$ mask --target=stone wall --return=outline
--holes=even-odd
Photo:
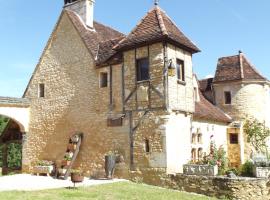
[[[64,14],[61,18],[57,27],[51,38],[37,67],[26,93],[25,97],[31,100],[31,106],[29,131],[24,149],[24,153],[25,157],[23,165],[23,171],[29,171],[37,160],[52,160],[59,164],[64,156],[70,136],[77,132],[84,132],[84,137],[80,153],[74,167],[81,167],[86,173],[90,175],[96,171],[104,169],[104,155],[110,151],[117,150],[123,154],[126,165],[129,166],[129,129],[128,118],[123,119],[123,126],[119,127],[107,127],[107,119],[109,111],[109,86],[106,88],[99,88],[99,72],[103,70],[108,71],[108,68],[96,70],[92,57],[68,17]],[[38,98],[38,87],[40,83],[45,84],[45,98]],[[117,96],[120,91],[115,91]]]
[[[125,98],[127,98],[131,93],[135,91],[135,92],[131,97],[125,106],[126,110],[132,110],[152,108],[164,108],[165,103],[164,98],[162,98],[151,88],[149,92],[149,83],[158,91],[162,94],[164,94],[163,75],[164,63],[164,59],[163,47],[162,43],[158,43],[152,45],[139,48],[125,52],[124,53],[124,62],[125,70],[124,74],[125,88]],[[142,81],[138,83],[136,79],[136,59],[147,58],[149,59],[149,72],[150,78],[149,82],[147,81]],[[150,93],[149,96],[146,92],[145,98],[139,98],[139,96],[144,96],[139,94],[143,88]],[[138,88],[138,90],[135,89]]]
[[[249,116],[254,117],[262,121],[266,121],[267,124],[269,124],[270,117],[269,116],[270,103],[269,94],[269,86],[265,84],[261,83],[247,83],[237,82],[234,83],[215,84],[214,87],[216,104],[219,107],[232,117],[235,120],[239,120],[244,119]],[[231,91],[232,97],[232,105],[225,105],[224,96],[224,91]]]
[[[166,175],[162,169],[157,168],[155,169],[144,169],[146,170],[131,173],[131,180],[138,182],[142,182],[153,185],[171,189],[201,194],[213,197],[240,200],[249,200],[253,199],[260,200],[270,200],[269,189],[269,181],[266,179],[246,178],[242,177],[237,178],[217,177],[212,177],[189,175],[178,174],[174,175]],[[148,176],[144,178],[143,174],[148,174]]]
[[[175,110],[181,110],[181,111],[193,113],[195,109],[194,98],[193,72],[192,63],[192,57],[191,53],[188,52],[178,48],[172,45],[168,45],[168,60],[172,59],[172,62],[176,64],[176,60],[179,59],[183,61],[184,61],[185,73],[185,82],[179,82],[177,78],[177,74],[176,72],[174,76],[169,76],[169,83],[168,87],[169,99],[169,105],[170,109]]]
[[[164,127],[165,122],[163,117],[166,112],[162,111],[155,111],[153,112],[149,112],[144,118],[141,122],[138,128],[134,133],[134,161],[135,167],[140,169],[145,168],[166,168],[167,165],[166,160],[166,133]],[[133,112],[133,122],[136,126],[141,117],[144,112]],[[149,152],[146,151],[146,141],[150,142],[149,143]]]

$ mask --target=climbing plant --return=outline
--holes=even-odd
[[[1,116],[0,117],[0,135],[1,135],[7,124],[9,119],[5,117]]]
[[[12,169],[15,169],[21,167],[22,153],[22,148],[21,144],[12,143],[8,145],[8,167]]]
[[[267,143],[267,139],[270,135],[270,129],[265,126],[265,124],[260,122],[256,119],[251,118],[246,120],[244,126],[244,130],[247,136],[247,140],[252,146],[255,150],[255,151],[260,153],[264,153],[268,154],[267,146],[266,141]]]

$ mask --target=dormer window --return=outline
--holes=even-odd
[[[38,93],[39,98],[44,98],[45,96],[45,84],[41,83],[43,84],[39,84]]]
[[[225,103],[226,105],[230,105],[231,103],[231,92],[229,91],[225,91],[224,93],[224,97]]]
[[[185,74],[184,61],[179,59],[178,58],[176,64],[177,76],[178,80],[184,82],[185,80]]]
[[[150,79],[149,70],[149,59],[147,58],[143,58],[141,59],[137,59],[136,64],[136,69],[137,81],[145,81]]]

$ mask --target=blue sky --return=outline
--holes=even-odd
[[[160,5],[175,22],[186,35],[190,38],[198,45],[202,52],[193,56],[194,71],[198,74],[199,78],[203,78],[210,74],[214,74],[217,61],[219,57],[237,54],[240,49],[244,52],[261,73],[270,78],[270,32],[269,19],[270,21],[270,1],[268,0],[197,0],[160,0]],[[4,0],[0,0],[0,65],[1,69],[0,78],[0,96],[13,96],[18,97],[22,96],[24,90],[38,61],[44,47],[61,12],[63,4],[63,0],[48,0],[44,1],[38,0],[14,0],[8,1]],[[138,22],[153,5],[153,0],[96,0],[95,11],[95,20],[111,26],[119,30],[124,33],[128,33]]]

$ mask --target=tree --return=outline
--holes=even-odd
[[[267,145],[266,143],[267,139],[270,135],[270,129],[265,126],[265,124],[260,122],[256,119],[251,118],[246,120],[244,126],[244,130],[247,136],[247,140],[254,148],[256,152],[260,153],[264,153],[268,154]]]

